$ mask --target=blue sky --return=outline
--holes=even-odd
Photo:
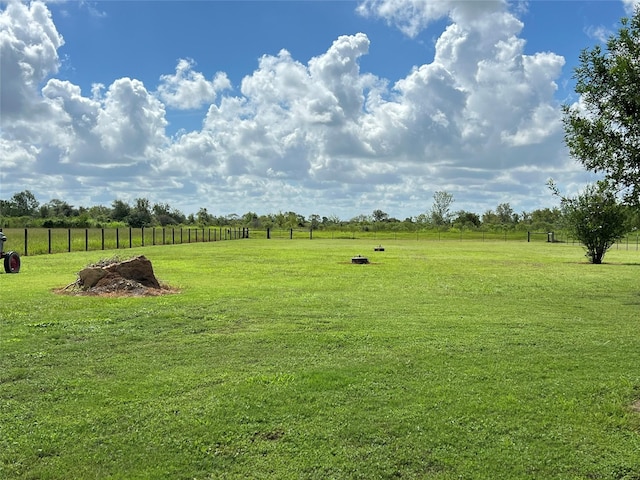
[[[541,1],[367,0],[363,1],[141,1],[0,3],[1,92],[0,115],[0,198],[7,199],[20,190],[30,189],[42,204],[56,197],[77,206],[108,205],[116,199],[132,202],[140,196],[194,214],[202,206],[215,215],[289,212],[349,218],[381,209],[396,218],[414,217],[430,209],[435,191],[446,190],[454,196],[453,208],[480,213],[507,202],[518,212],[556,205],[544,183],[551,177],[569,194],[595,178],[570,159],[562,142],[560,105],[576,102],[571,76],[581,50],[596,45],[618,28],[620,17],[631,14],[635,1]]]

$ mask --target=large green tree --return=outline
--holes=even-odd
[[[603,173],[608,181],[618,189],[625,191],[625,201],[636,205],[640,204],[640,6],[631,18],[623,18],[617,34],[609,37],[604,50],[600,45],[582,51],[579,58],[579,66],[575,69],[576,91],[580,96],[580,101],[573,105],[563,105],[565,134],[565,140],[571,155],[582,163],[588,170]]]
[[[561,209],[566,227],[570,234],[579,241],[585,248],[587,257],[592,264],[601,264],[606,252],[615,242],[626,234],[628,230],[628,224],[627,220],[628,208],[619,202],[613,189],[607,182],[602,181],[588,186],[579,194],[575,197],[563,197],[554,183],[550,181],[549,186],[553,193],[561,199]]]

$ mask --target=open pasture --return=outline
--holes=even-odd
[[[158,279],[182,290],[179,294],[140,298],[105,298],[54,294],[52,290],[73,282],[80,268],[117,252],[83,252],[24,257],[21,274],[0,276],[0,478],[15,479],[385,479],[389,478],[444,479],[639,479],[640,470],[640,254],[633,250],[611,250],[602,265],[587,265],[581,247],[548,243],[384,241],[385,252],[374,252],[371,240],[327,240],[297,241],[254,239],[238,241],[134,248],[117,254],[124,256],[144,254],[152,261]],[[370,257],[370,265],[352,265],[349,259],[358,254]]]

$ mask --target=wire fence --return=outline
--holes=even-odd
[[[6,251],[16,251],[24,256],[79,251],[114,250],[155,245],[169,245],[191,243],[213,242],[239,239],[306,240],[321,239],[344,240],[370,240],[377,243],[394,240],[439,241],[526,242],[580,245],[580,242],[563,232],[537,232],[518,230],[489,230],[469,229],[461,230],[451,229],[447,230],[425,229],[412,231],[370,230],[351,228],[336,229],[274,228],[251,229],[244,227],[165,227],[128,228],[86,228],[82,229],[50,228],[0,229],[7,237],[4,247]],[[633,232],[616,242],[612,249],[640,250],[640,233]]]

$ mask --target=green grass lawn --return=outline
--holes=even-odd
[[[141,298],[104,298],[55,295],[52,290],[75,281],[77,270],[114,252],[85,252],[23,257],[21,274],[0,276],[0,479],[384,479],[388,478],[481,479],[640,479],[640,415],[632,406],[640,397],[640,253],[632,250],[611,250],[602,265],[588,265],[580,247],[545,243],[430,241],[384,241],[385,252],[374,252],[371,240],[253,240],[135,248],[117,253],[126,257],[142,253],[152,261],[159,280],[182,290],[179,294]],[[352,255],[368,255],[371,265],[351,265]]]

